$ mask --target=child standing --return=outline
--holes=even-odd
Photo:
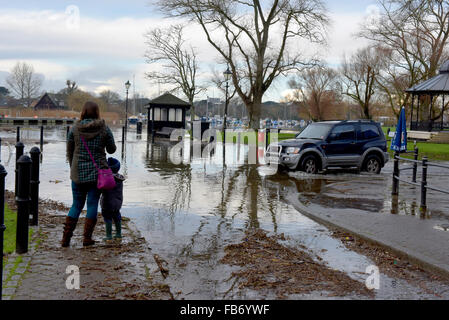
[[[121,215],[120,210],[122,206],[123,200],[123,182],[125,179],[122,175],[118,173],[120,169],[120,163],[117,159],[110,157],[107,161],[109,167],[114,174],[116,185],[112,190],[104,191],[102,194],[101,201],[102,215],[104,219],[106,226],[106,236],[103,240],[112,240],[112,222],[114,222],[116,228],[116,232],[114,238],[118,239],[122,238],[121,231]]]

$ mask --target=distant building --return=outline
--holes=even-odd
[[[45,93],[42,97],[31,105],[35,110],[56,109],[68,109],[65,105],[64,100],[61,96],[57,94]]]

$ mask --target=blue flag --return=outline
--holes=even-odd
[[[405,108],[403,107],[400,114],[396,128],[396,131],[393,139],[392,140],[391,146],[391,150],[395,151],[404,152],[407,150],[407,130],[406,123]]]

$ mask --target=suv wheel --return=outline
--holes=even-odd
[[[363,168],[366,172],[375,174],[379,174],[381,170],[381,161],[377,155],[368,155],[365,161],[364,168]]]
[[[311,155],[307,155],[302,162],[301,170],[305,172],[305,173],[312,174],[316,174],[318,171],[318,162],[315,156]]]

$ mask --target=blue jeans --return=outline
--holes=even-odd
[[[98,206],[101,193],[97,188],[96,183],[91,183],[75,184],[72,180],[72,185],[73,203],[68,215],[72,218],[78,219],[83,209],[86,202],[86,196],[87,198],[87,218],[92,219],[97,219],[98,211]]]

